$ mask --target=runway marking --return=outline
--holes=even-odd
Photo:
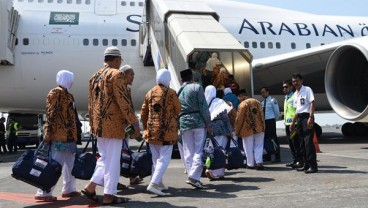
[[[0,200],[14,201],[15,202],[30,204],[34,205],[38,205],[38,207],[56,207],[73,208],[94,207],[99,207],[99,204],[94,203],[90,205],[91,201],[82,196],[81,197],[67,198],[63,198],[60,196],[56,197],[59,199],[55,202],[44,202],[38,201],[34,199],[34,194],[15,193],[7,192],[0,192]]]

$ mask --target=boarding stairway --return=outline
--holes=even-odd
[[[235,76],[241,88],[245,88],[249,92],[253,92],[252,75],[251,67],[252,55],[218,22],[220,18],[217,13],[208,6],[205,2],[197,1],[165,0],[146,0],[142,24],[140,27],[140,54],[143,58],[145,65],[154,65],[156,70],[162,68],[166,68],[171,72],[172,78],[171,87],[177,91],[180,86],[180,71],[186,69],[194,54],[202,52],[217,52],[221,61],[231,75]]]
[[[1,24],[0,31],[0,65],[5,65],[14,64],[14,51],[16,40],[16,34],[18,26],[19,19],[19,15],[17,11],[12,7],[12,1],[10,0],[0,0],[0,26]]]

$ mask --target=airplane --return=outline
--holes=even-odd
[[[155,83],[155,73],[161,64],[155,52],[148,53],[148,48],[141,49],[143,25],[149,26],[155,24],[155,19],[149,21],[145,18],[154,6],[174,6],[176,10],[169,12],[201,15],[199,8],[204,8],[245,49],[251,53],[252,83],[252,94],[259,98],[259,90],[266,85],[279,101],[283,100],[281,82],[289,78],[292,73],[299,72],[304,75],[304,84],[311,86],[316,95],[316,111],[326,111],[333,110],[342,117],[351,121],[366,121],[368,112],[368,84],[367,67],[368,17],[336,16],[319,15],[229,0],[130,0],[0,0],[0,36],[5,38],[0,39],[0,112],[27,112],[44,113],[46,94],[56,85],[55,78],[57,71],[64,69],[74,72],[75,80],[71,92],[75,98],[78,111],[84,116],[87,111],[88,79],[103,65],[103,51],[107,46],[117,45],[122,51],[123,63],[133,66],[136,75],[132,86],[133,92],[132,96],[135,108],[139,109],[145,94]],[[354,132],[352,127],[345,132]],[[200,5],[197,9],[194,5]],[[147,60],[147,56],[153,60]]]

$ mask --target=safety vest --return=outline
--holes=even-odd
[[[16,122],[12,123],[11,123],[8,128],[7,133],[8,137],[14,137],[18,135],[18,123]]]
[[[296,112],[296,108],[293,106],[294,94],[295,96],[294,92],[289,98],[285,98],[284,103],[284,123],[285,125],[289,125],[291,124]]]

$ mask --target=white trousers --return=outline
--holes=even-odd
[[[206,133],[205,128],[196,128],[198,129],[193,129],[182,132],[184,158],[188,174],[188,178],[190,178],[196,180],[200,180],[201,175],[203,170],[202,158],[202,154],[204,142],[205,141]]]
[[[117,193],[117,186],[120,175],[120,161],[122,146],[122,139],[118,138],[115,139],[111,138],[102,138],[98,137],[97,141],[97,145],[99,153],[101,157],[97,161],[95,170],[93,175],[90,181],[94,183],[104,187],[104,194],[112,195]]]
[[[183,162],[186,172],[187,172],[188,168],[187,170],[187,166],[185,162],[184,154],[183,147],[182,143],[178,142],[177,144],[181,159],[182,163]]]
[[[65,194],[70,193],[76,191],[76,181],[75,177],[71,175],[71,172],[74,165],[75,155],[75,153],[73,153],[65,151],[58,151],[50,150],[51,158],[58,162],[62,165],[62,175],[63,179],[62,194]],[[55,187],[56,186],[52,187],[50,192],[46,192],[40,189],[37,190],[36,195],[39,196],[52,196],[52,193]],[[52,146],[49,147],[52,148]]]
[[[247,165],[250,166],[254,167],[256,162],[256,164],[262,164],[263,162],[263,158],[264,138],[264,132],[260,133],[245,137],[242,137],[243,143],[243,145],[247,159]]]
[[[152,154],[152,163],[153,161],[152,172],[151,183],[160,184],[162,181],[163,176],[167,169],[170,162],[173,148],[173,145],[163,145],[149,144],[150,150]]]
[[[226,147],[227,142],[228,140],[226,136],[216,136],[214,137],[215,139],[221,147],[223,147],[224,150]],[[223,177],[225,174],[225,168],[219,168],[221,169],[209,170],[210,169],[206,170],[210,172],[216,177]]]

